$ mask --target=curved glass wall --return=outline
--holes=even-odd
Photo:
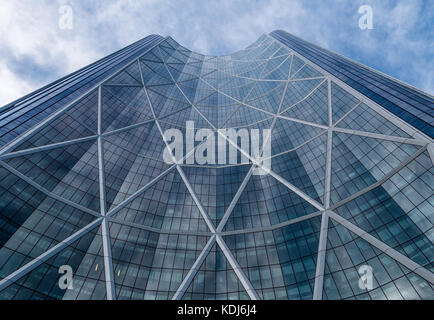
[[[433,141],[382,106],[308,59],[298,47],[290,48],[291,43],[265,35],[244,50],[222,57],[205,56],[192,52],[172,39],[153,36],[119,52],[127,57],[116,70],[117,55],[101,60],[114,68],[96,73],[94,82],[77,79],[81,91],[57,84],[22,99],[0,111],[0,299],[410,299],[434,299],[433,194]],[[52,101],[55,89],[67,99]]]

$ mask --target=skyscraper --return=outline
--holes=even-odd
[[[0,109],[0,299],[434,299],[433,194],[434,155],[433,134],[433,96],[355,62],[281,31],[275,31],[261,37],[246,49],[227,56],[213,57],[192,52],[169,37],[150,36]]]

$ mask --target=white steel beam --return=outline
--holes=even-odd
[[[74,242],[81,238],[89,232],[100,225],[103,219],[104,218],[100,217],[94,221],[76,232],[64,240],[42,254],[36,258],[32,260],[17,270],[0,281],[0,292],[30,272],[35,269],[49,259],[57,254],[70,245]]]

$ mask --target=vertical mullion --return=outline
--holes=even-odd
[[[98,156],[99,178],[100,207],[102,217],[104,217],[101,225],[104,262],[104,269],[107,299],[112,300],[116,299],[112,257],[109,226],[106,208],[106,200],[104,166],[104,152],[102,130],[102,86],[99,86],[98,91]]]
[[[321,223],[320,236],[318,247],[318,251],[316,268],[314,292],[313,297],[314,300],[321,300],[323,291],[326,254],[327,244],[328,228],[329,216],[326,210],[323,214]],[[333,137],[333,121],[331,87],[331,81],[328,77],[327,81],[328,85],[328,114],[329,124],[327,140],[326,168],[324,204],[327,211],[330,206],[331,174],[332,149]]]

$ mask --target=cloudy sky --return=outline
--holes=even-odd
[[[199,53],[217,55],[226,54],[243,48],[255,41],[261,34],[278,29],[282,29],[374,68],[431,93],[434,93],[434,0],[426,0],[226,0],[31,0],[0,0],[0,106],[5,104],[150,34],[155,33],[165,36],[170,35],[183,45]],[[360,30],[359,25],[360,15],[357,11],[361,5],[369,5],[373,8],[374,30]],[[73,9],[73,27],[71,30],[59,28],[60,8],[67,4]]]

